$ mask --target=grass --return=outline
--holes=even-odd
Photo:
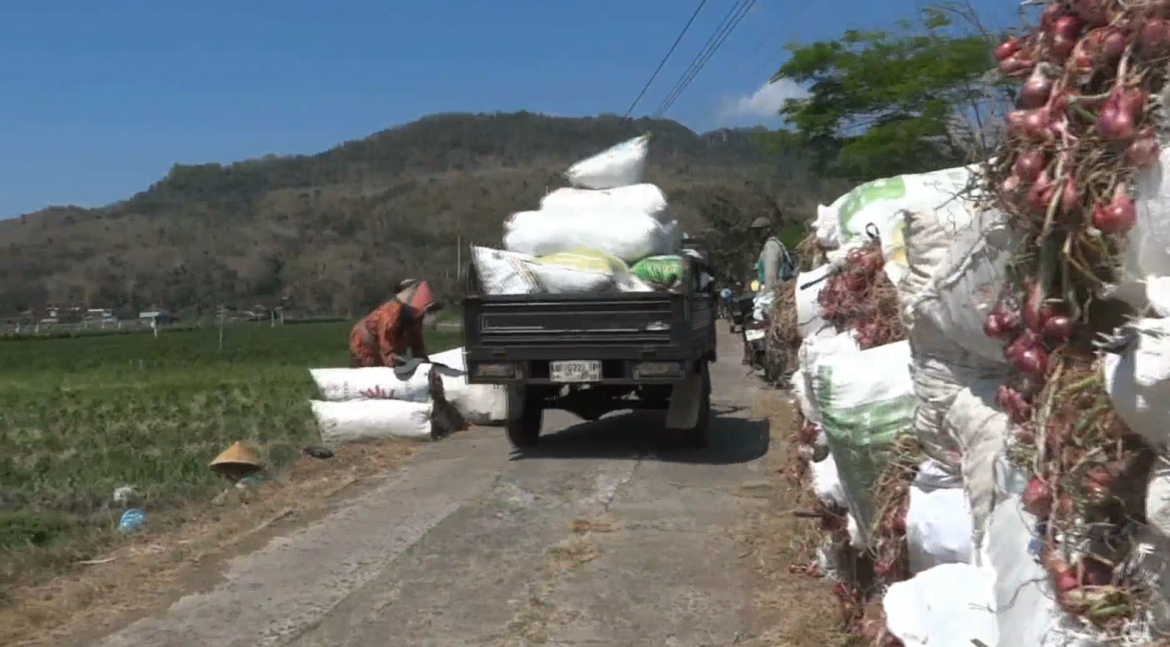
[[[224,482],[206,468],[209,461],[236,439],[256,445],[270,469],[280,470],[299,456],[303,446],[319,438],[308,402],[315,394],[308,367],[347,366],[348,322],[271,326],[266,323],[226,326],[221,347],[217,328],[136,334],[0,341],[0,485],[0,583],[17,575],[30,557],[97,543],[83,540],[112,534],[125,507],[111,501],[115,488],[131,485],[138,495],[134,503],[151,517],[196,500],[204,500],[223,490]],[[459,335],[432,331],[427,344],[432,353],[459,345]]]

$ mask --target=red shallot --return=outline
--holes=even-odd
[[[1023,44],[1022,40],[1018,38],[1009,38],[998,45],[994,50],[994,54],[997,61],[1002,61],[1019,52]]]
[[[1020,154],[1013,165],[1013,173],[1024,182],[1033,182],[1045,168],[1045,156],[1042,150],[1033,149]]]
[[[1119,183],[1116,188],[1112,200],[1106,205],[1096,205],[1092,214],[1092,225],[1106,234],[1122,234],[1127,232],[1136,225],[1136,206],[1129,196],[1124,183]]]
[[[1163,52],[1170,44],[1170,21],[1158,18],[1144,20],[1138,35],[1138,46],[1143,55],[1151,55]]]
[[[1038,477],[1033,477],[1027,484],[1021,498],[1024,510],[1038,517],[1046,516],[1050,511],[1053,499],[1051,490],[1046,482]]]
[[[1063,315],[1055,315],[1048,318],[1044,323],[1042,327],[1044,337],[1054,342],[1063,343],[1073,336],[1074,324],[1070,317]]]
[[[1131,144],[1127,150],[1127,158],[1130,163],[1138,167],[1142,167],[1150,165],[1159,159],[1160,147],[1155,137],[1151,134],[1143,134]]]

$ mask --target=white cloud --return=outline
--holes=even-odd
[[[781,79],[777,81],[766,83],[753,93],[736,98],[725,98],[718,115],[723,125],[734,124],[741,124],[746,121],[778,120],[777,113],[787,99],[800,99],[809,96],[809,92],[793,81],[786,79]]]

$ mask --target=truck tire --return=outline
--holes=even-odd
[[[543,403],[530,397],[530,393],[526,393],[523,399],[524,403],[519,415],[514,417],[510,410],[505,426],[506,434],[513,447],[518,450],[531,447],[537,444],[543,421]]]
[[[676,434],[680,443],[688,449],[704,449],[708,447],[710,438],[711,406],[710,407],[711,385],[708,363],[703,361],[701,371],[702,382],[699,409],[694,426],[688,429],[671,430]]]

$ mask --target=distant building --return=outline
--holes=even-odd
[[[149,325],[152,322],[156,324],[169,324],[177,322],[179,318],[162,311],[144,311],[139,313],[139,320]]]

